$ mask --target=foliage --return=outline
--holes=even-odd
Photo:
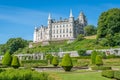
[[[101,55],[97,55],[95,60],[95,64],[99,66],[103,65],[103,63]]]
[[[62,60],[61,66],[62,66],[65,71],[70,71],[73,66],[73,64],[71,58],[69,54],[65,54]]]
[[[2,60],[2,64],[6,66],[10,66],[11,65],[12,57],[9,52],[10,51],[7,51],[4,56]]]
[[[101,74],[103,76],[109,78],[114,78],[114,71],[112,70],[103,70]]]
[[[11,54],[12,54],[20,48],[22,48],[22,49],[27,46],[28,46],[28,41],[21,38],[11,38],[5,43],[7,44],[3,44],[1,47],[0,45],[1,49],[0,47],[0,52],[4,53],[9,50]]]
[[[120,80],[120,71],[115,71],[114,73],[114,77],[115,79]]]
[[[9,71],[9,69],[5,71],[0,73],[0,80],[48,80],[48,74],[46,73],[41,73],[34,71],[28,70],[24,70],[10,69]]]
[[[20,62],[17,56],[13,56],[13,58],[11,64],[12,67],[16,68],[20,67]]]
[[[79,41],[84,40],[84,36],[85,35],[81,34],[77,36],[77,41]]]
[[[23,60],[21,61],[22,65],[21,66],[29,68],[33,67],[46,66],[47,66],[48,62],[47,60]]]
[[[53,65],[56,66],[59,64],[59,61],[57,56],[54,56],[52,62]]]
[[[111,70],[111,67],[103,66],[92,66],[92,68],[91,66],[92,70]]]
[[[53,57],[52,54],[46,54],[45,58],[46,56],[46,60],[48,60],[48,64],[51,64],[52,62]]]
[[[97,30],[95,26],[93,25],[88,25],[84,27],[85,35],[86,36],[95,35],[97,32]]]
[[[101,45],[109,46],[113,46],[120,45],[119,41],[120,43],[119,37],[120,39],[120,33],[119,35],[120,31],[120,9],[118,8],[115,8],[111,9],[107,11],[102,13],[99,18],[98,23],[97,38],[101,41],[98,41],[103,44]],[[102,39],[100,40],[100,38],[104,38]]]
[[[96,57],[98,53],[96,52],[98,51],[92,51],[91,56],[91,63],[93,64],[97,63],[94,61],[96,61]]]
[[[86,54],[86,50],[85,49],[81,49],[77,51],[79,56],[85,56]]]

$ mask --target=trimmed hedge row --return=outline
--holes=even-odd
[[[103,71],[102,71],[101,75],[108,78],[115,78],[116,80],[120,80],[120,71],[107,70]]]
[[[0,80],[49,80],[48,77],[49,75],[46,73],[40,73],[35,71],[27,70],[11,69],[9,69],[0,73]]]
[[[25,63],[47,63],[47,60],[23,60],[20,62]]]
[[[112,70],[106,70],[102,71],[102,76],[109,78],[113,78],[114,76],[114,71]]]
[[[103,66],[94,66],[90,68],[93,70],[111,70],[112,68],[111,67]]]

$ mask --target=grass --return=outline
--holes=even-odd
[[[113,79],[109,79],[101,76],[101,72],[84,72],[78,73],[80,72],[66,72],[62,73],[63,72],[57,74],[63,79],[61,80],[111,80]]]
[[[86,39],[96,39],[96,35],[91,35],[93,36],[85,36]]]

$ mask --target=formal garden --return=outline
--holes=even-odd
[[[119,48],[120,46],[120,9],[116,8],[114,8],[102,13],[101,14],[98,21],[98,25],[97,30],[94,26],[90,25],[89,25],[85,27],[85,35],[81,35],[81,34],[76,38],[74,42],[70,43],[67,43],[67,40],[55,42],[49,41],[50,45],[42,46],[41,43],[34,44],[33,42],[32,46],[34,47],[29,48],[29,44],[32,41],[28,41],[21,38],[11,38],[5,43],[7,44],[1,44],[0,47],[0,55],[4,55],[4,56],[0,62],[0,80],[69,80],[116,80],[120,80],[120,54],[116,55],[117,54],[111,53],[107,54],[106,52],[99,51],[96,49],[102,49]],[[43,53],[44,53],[43,59],[35,59],[37,60],[29,59],[19,59],[18,55],[17,57],[16,55],[20,53],[24,54]],[[58,53],[61,47],[63,52],[70,51],[75,51],[79,52],[77,57],[70,56],[69,52],[65,54],[61,57],[57,55],[52,55],[51,53],[53,52]],[[86,54],[87,49],[88,50],[92,50],[91,54]],[[90,37],[91,35],[95,35],[95,37]]]

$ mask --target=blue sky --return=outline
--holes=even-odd
[[[80,12],[83,11],[87,18],[88,22],[88,24],[92,24],[96,26],[97,26],[97,22],[98,18],[101,13],[102,12],[107,10],[111,8],[120,8],[120,1],[118,0],[0,0],[0,44],[6,43],[6,42],[9,38],[22,37],[23,39],[32,40],[33,38],[33,33],[35,25],[37,27],[39,27],[41,25],[47,25],[47,18],[49,13],[53,14],[52,15],[52,18],[54,18],[58,20],[61,17],[66,18],[70,17],[69,16],[70,9],[72,9],[74,17],[77,18]]]

